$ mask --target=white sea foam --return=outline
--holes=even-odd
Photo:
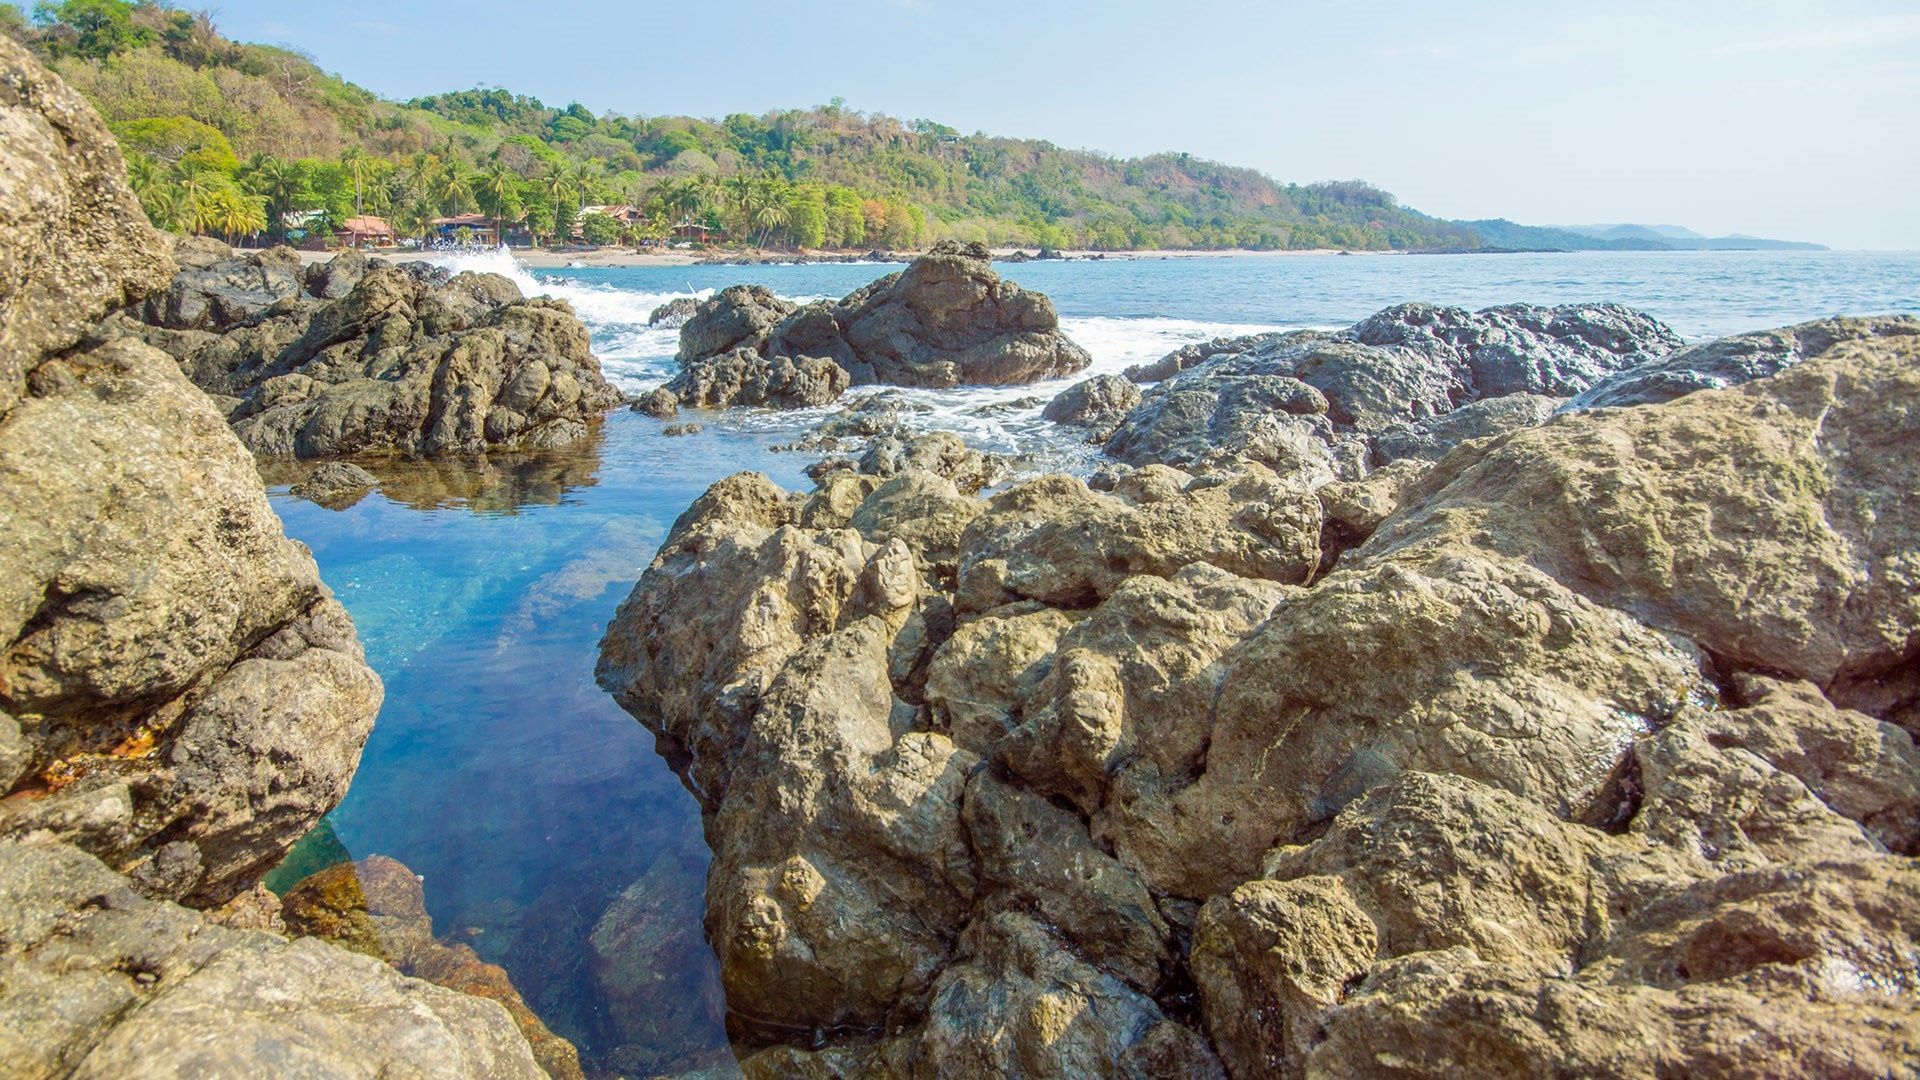
[[[466,271],[498,274],[512,280],[526,296],[547,296],[568,301],[592,333],[594,350],[609,381],[630,392],[651,388],[672,376],[671,360],[678,347],[678,328],[649,326],[648,319],[656,308],[677,298],[704,299],[712,295],[713,289],[654,293],[583,282],[559,276],[539,275],[502,248],[484,252],[450,254],[432,261],[456,273]]]
[[[1065,317],[1061,329],[1093,356],[1089,368],[1066,378],[1022,386],[903,390],[907,399],[925,410],[910,413],[907,421],[918,429],[950,431],[983,448],[1038,457],[1056,467],[1070,465],[1077,454],[1060,429],[1039,417],[1045,402],[1077,381],[1098,374],[1119,374],[1129,366],[1150,362],[1186,344],[1283,328],[1269,325],[1217,323],[1160,317]],[[673,374],[678,330],[647,326],[647,318],[656,307],[678,297],[707,298],[713,291],[652,293],[537,274],[502,249],[485,253],[452,255],[434,261],[456,271],[494,272],[510,278],[528,295],[545,295],[568,300],[592,333],[595,351],[609,380],[626,391],[638,392],[660,384]],[[739,409],[714,417],[710,423],[724,430],[799,434],[841,405],[821,409],[784,412]],[[798,304],[838,297],[805,295],[785,297]],[[860,387],[848,393],[849,398],[880,389]]]

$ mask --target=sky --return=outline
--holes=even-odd
[[[494,85],[562,106],[576,100],[599,113],[717,116],[846,100],[849,108],[1129,157],[1171,149],[1261,170],[1284,182],[1362,178],[1394,193],[1404,205],[1447,218],[1503,217],[1528,224],[1647,223],[1824,243],[1837,248],[1920,249],[1920,0],[1816,2],[1685,0],[1578,3],[1425,2],[921,0],[655,2],[448,0],[214,0],[216,21],[234,39],[300,47],[327,69],[391,98]]]

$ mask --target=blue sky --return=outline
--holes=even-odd
[[[1282,180],[1366,178],[1427,213],[1463,218],[1502,216],[1533,224],[1633,221],[1824,242],[1837,247],[1920,249],[1920,3],[1678,0],[1578,4],[1191,0],[1187,3],[899,0],[667,3],[466,0],[228,0],[214,13],[237,39],[297,45],[329,69],[393,98],[495,84],[559,105],[577,100],[598,112],[716,116],[847,99],[849,107],[1128,156],[1171,149],[1261,169]]]

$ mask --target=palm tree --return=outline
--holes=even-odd
[[[296,208],[293,204],[302,186],[300,177],[296,167],[282,159],[263,154],[256,154],[249,164],[246,183],[253,193],[264,197],[269,230],[276,240],[285,240],[285,215]]]
[[[761,229],[755,247],[764,247],[767,239],[773,230],[787,225],[790,220],[790,213],[786,204],[777,198],[768,198],[754,210],[751,223]]]
[[[405,235],[420,239],[423,243],[429,240],[433,231],[433,221],[438,215],[436,208],[423,197],[417,197],[414,201],[404,204],[396,214],[394,225]]]
[[[495,221],[496,238],[504,245],[504,222],[510,216],[517,218],[520,208],[519,177],[503,164],[496,162],[490,170],[482,176],[475,193]]]
[[[358,146],[347,149],[341,156],[340,164],[355,184],[355,198],[354,203],[356,217],[363,213],[365,184],[377,175],[379,163]]]
[[[431,182],[430,193],[446,215],[460,214],[466,207],[473,204],[473,193],[466,177],[457,164],[447,163],[435,174]]]

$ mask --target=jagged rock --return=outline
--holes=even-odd
[[[1474,313],[1422,304],[1393,307],[1340,332],[1293,331],[1186,346],[1148,370],[1130,371],[1130,377],[1167,379],[1149,392],[1107,441],[1107,454],[1132,465],[1153,462],[1185,467],[1233,456],[1249,457],[1313,483],[1358,478],[1366,469],[1404,456],[1436,457],[1456,443],[1546,418],[1543,399],[1578,394],[1609,374],[1663,355],[1682,344],[1672,331],[1646,315],[1614,305],[1505,306]],[[1528,395],[1523,401],[1490,404],[1513,395]]]
[[[1665,402],[1700,389],[1720,389],[1775,375],[1809,358],[1819,356],[1841,344],[1863,338],[1920,335],[1920,320],[1909,315],[1863,319],[1845,318],[1821,320],[1787,328],[1735,335],[1676,351],[1657,359],[1616,373],[1576,396],[1564,406],[1570,411]]]
[[[378,478],[360,466],[346,462],[330,461],[318,466],[302,481],[292,486],[291,494],[331,509],[339,510],[351,507],[380,484]]]
[[[0,192],[0,268],[0,417],[24,396],[28,376],[48,356],[71,348],[105,312],[139,300],[165,285],[173,271],[164,238],[150,227],[125,180],[123,160],[104,125],[82,98],[37,64],[17,42],[0,39],[0,136],[6,149],[7,180]]]
[[[245,450],[170,357],[126,340],[44,363],[72,373],[69,391],[21,401],[0,424],[0,529],[11,539],[0,558],[0,705],[19,722],[29,748],[26,774],[9,787],[23,796],[0,803],[0,835],[52,835],[76,843],[138,878],[153,894],[214,905],[246,886],[343,796],[382,696],[345,613],[322,585],[310,553],[285,538]]]
[[[742,347],[758,350],[766,336],[779,322],[795,310],[795,305],[778,297],[765,286],[732,286],[701,302],[680,328],[679,357],[682,363],[718,355]]]
[[[1405,508],[1359,554],[1408,556],[1479,530],[1478,543],[1532,563],[1596,602],[1630,611],[1651,625],[1684,633],[1735,667],[1764,669],[1810,680],[1843,699],[1911,662],[1920,632],[1920,512],[1909,495],[1920,488],[1920,461],[1912,454],[1913,416],[1920,412],[1920,335],[1897,335],[1848,341],[1779,375],[1722,391],[1698,391],[1655,408],[1622,409],[1568,416],[1452,455],[1405,495]]]
[[[173,297],[206,295],[205,278],[269,273],[242,259],[179,275],[163,305],[147,304],[145,326],[120,319],[102,325],[103,336],[136,336],[175,355],[194,382],[219,400],[236,399],[227,417],[248,447],[261,454],[324,457],[367,451],[397,451],[409,454],[476,453],[495,447],[553,448],[587,437],[590,423],[620,400],[590,353],[587,332],[564,301],[522,298],[512,282],[495,274],[447,273],[418,263],[398,267],[349,252],[309,269],[304,280],[322,299],[303,298],[297,266],[287,271],[288,296],[249,311],[245,320],[175,318]],[[210,334],[176,328],[204,324],[224,332]],[[208,310],[229,302],[215,297]]]
[[[553,1033],[528,1007],[504,970],[481,960],[468,945],[436,940],[419,878],[397,860],[374,855],[358,862],[330,867],[300,882],[283,898],[282,917],[290,933],[320,939],[387,963],[401,973],[502,1005],[531,1048],[536,1062],[552,1080],[584,1080],[577,1051],[571,1043]]]
[[[1128,412],[1140,404],[1142,396],[1136,385],[1118,376],[1102,375],[1075,384],[1052,399],[1043,410],[1042,417],[1055,423],[1089,429],[1088,442],[1104,442]]]
[[[656,307],[649,315],[648,325],[669,328],[680,328],[696,314],[700,306],[700,301],[693,297],[678,297]]]
[[[1057,315],[1049,299],[998,278],[983,247],[943,241],[901,272],[875,281],[834,305],[816,304],[797,308],[760,286],[735,286],[702,303],[682,329],[678,359],[689,368],[707,359],[744,348],[771,359],[806,356],[831,360],[848,373],[853,384],[886,383],[909,386],[948,387],[963,384],[1008,385],[1059,377],[1087,367],[1091,357],[1059,332]]]
[[[644,395],[631,406],[632,411],[638,412],[660,419],[671,419],[678,415],[680,402],[678,396],[664,387],[657,387]]]
[[[676,407],[720,408],[747,406],[782,408],[804,408],[827,404],[837,399],[849,385],[847,372],[830,359],[779,355],[768,358],[749,348],[740,348],[687,362],[664,389],[674,395]]]
[[[252,318],[281,303],[297,300],[302,294],[302,272],[298,255],[291,248],[279,247],[182,269],[163,292],[145,300],[140,316],[149,324],[171,330],[223,331]]]
[[[1005,481],[1013,472],[1013,463],[1004,456],[970,449],[959,437],[943,432],[907,437],[888,433],[875,439],[855,467],[864,475],[887,479],[906,472],[929,473],[950,481],[961,495],[970,495]]]
[[[203,269],[234,258],[234,250],[227,244],[217,238],[190,234],[166,234],[177,269]]]
[[[374,265],[386,265],[384,261],[374,260],[362,252],[349,250],[322,262],[316,262],[306,267],[302,273],[302,285],[307,293],[318,299],[333,300],[344,298]]]
[[[716,858],[706,906],[730,1005],[742,1014],[748,1075],[1131,1073],[1141,1060],[1204,1075],[1216,1060],[1169,1011],[1197,986],[1201,1025],[1231,1075],[1498,1075],[1897,1074],[1920,1046],[1920,1024],[1904,993],[1920,910],[1920,758],[1907,725],[1918,712],[1911,460],[1920,400],[1920,336],[1856,337],[1772,377],[1644,407],[1565,415],[1498,435],[1510,408],[1531,422],[1545,402],[1526,399],[1374,430],[1422,439],[1448,425],[1478,433],[1434,463],[1415,456],[1321,487],[1218,452],[1199,476],[1156,464],[1111,473],[1098,492],[1067,476],[1027,480],[981,501],[911,464],[885,478],[834,468],[804,497],[747,474],[722,481],[694,504],[608,628],[597,677],[650,730],[701,801]],[[1643,338],[1635,320],[1565,320],[1567,383]],[[1448,321],[1357,328],[1347,345],[1441,355]],[[1510,348],[1481,342],[1490,386],[1523,371]],[[1321,398],[1331,427],[1339,393],[1299,376]]]

